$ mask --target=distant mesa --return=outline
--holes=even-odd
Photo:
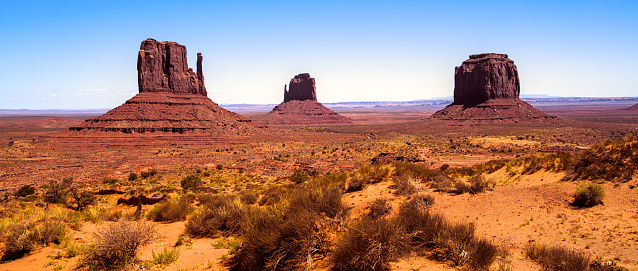
[[[255,116],[252,118],[254,123],[273,125],[311,125],[334,124],[346,124],[351,123],[350,119],[339,114],[317,102],[315,79],[310,77],[309,73],[303,73],[295,76],[290,81],[289,85],[284,87],[284,101],[280,104],[274,107],[272,111],[266,114]]]
[[[638,103],[628,108],[626,108],[626,110],[637,111],[638,111]]]
[[[121,105],[96,118],[88,119],[80,125],[71,127],[71,131],[99,131],[133,133],[156,132],[181,133],[193,131],[204,132],[210,134],[245,135],[258,133],[260,129],[256,127],[243,117],[220,107],[207,97],[202,68],[202,55],[198,52],[197,65],[197,73],[188,67],[186,47],[177,43],[167,41],[161,42],[151,39],[147,39],[141,44],[137,62],[139,93]]]
[[[533,107],[527,103],[519,99],[520,89],[520,84],[517,67],[507,54],[486,53],[473,55],[460,66],[455,68],[454,102],[431,116],[430,119],[436,119],[463,122],[507,122],[511,123],[526,122],[555,122],[557,118],[549,115]]]

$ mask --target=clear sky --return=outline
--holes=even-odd
[[[638,96],[638,0],[564,1],[329,1],[240,1],[56,1],[0,0],[0,109],[106,109],[118,106],[138,92],[136,64],[140,43],[147,38],[177,42],[187,47],[189,66],[195,68],[197,51],[204,55],[203,67],[209,98],[220,104],[243,103],[277,104],[283,101],[283,88],[295,74],[308,72],[316,79],[318,102],[367,101],[406,101],[453,95],[453,70],[472,54],[490,52],[507,53],[518,67],[522,94],[546,94],[558,96],[594,96],[615,97]]]

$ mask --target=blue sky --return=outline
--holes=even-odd
[[[177,42],[187,47],[189,64],[194,69],[197,52],[201,51],[209,98],[218,103],[280,103],[283,99],[283,87],[295,74],[307,72],[316,79],[318,100],[322,102],[363,101],[402,101],[452,96],[454,67],[458,66],[472,54],[488,52],[507,53],[519,69],[522,94],[546,94],[560,96],[603,96],[607,97],[638,96],[638,1],[298,1],[17,1],[0,1],[0,109],[99,109],[116,107],[138,93],[136,63],[140,43],[147,38]]]

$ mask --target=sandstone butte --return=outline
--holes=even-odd
[[[454,102],[431,116],[430,119],[446,120],[461,123],[489,123],[494,122],[517,123],[541,123],[556,122],[557,118],[549,115],[533,107],[527,103],[519,99],[520,89],[520,84],[517,67],[507,54],[486,53],[471,55],[469,59],[463,62],[461,66],[455,68],[455,75]]]
[[[274,125],[310,125],[333,124],[347,124],[352,123],[350,119],[339,114],[317,102],[315,80],[307,73],[303,73],[297,75],[291,79],[287,89],[285,84],[284,89],[284,101],[280,104],[274,107],[272,111],[266,114],[254,116],[252,120],[256,123]]]
[[[631,106],[627,108],[626,109],[626,110],[637,111],[638,111],[638,103],[636,104]]]
[[[197,73],[188,67],[186,47],[175,42],[164,41],[160,42],[149,38],[141,43],[137,64],[139,93],[121,105],[96,118],[87,119],[84,123],[70,128],[71,131],[99,131],[133,133],[156,132],[181,133],[193,131],[211,134],[240,135],[248,135],[257,133],[261,130],[255,126],[248,120],[235,113],[222,108],[207,97],[202,68],[202,55],[198,52],[197,59]]]

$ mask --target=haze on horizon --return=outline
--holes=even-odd
[[[187,47],[189,67],[195,67],[197,51],[204,55],[203,68],[209,98],[219,104],[279,104],[283,99],[283,88],[294,75],[307,72],[316,79],[318,102],[379,101],[405,101],[452,96],[454,67],[458,66],[472,54],[492,52],[508,54],[518,67],[521,83],[521,94],[545,94],[557,96],[604,97],[625,97],[638,95],[638,1],[328,1],[310,2],[288,1],[200,1],[178,2],[154,1],[17,1],[0,0],[0,50],[3,62],[0,68],[0,109],[77,109],[114,108],[138,93],[136,62],[140,43],[147,38],[177,42]]]

